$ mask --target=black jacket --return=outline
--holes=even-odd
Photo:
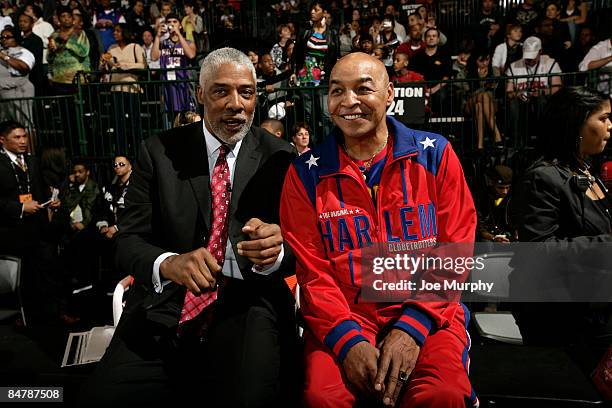
[[[189,125],[169,130],[158,137],[151,137],[143,142],[133,171],[125,200],[126,207],[119,217],[120,228],[115,240],[117,265],[123,274],[135,276],[134,288],[129,291],[125,314],[130,314],[131,309],[144,311],[148,320],[170,327],[178,323],[186,289],[172,282],[165,286],[161,294],[156,293],[152,281],[153,264],[157,257],[166,252],[186,253],[205,245],[211,223],[211,205],[210,178],[204,137],[201,121]],[[291,145],[254,126],[243,140],[236,162],[230,207],[228,237],[237,254],[236,243],[246,238],[241,230],[245,222],[254,217],[269,223],[279,223],[280,194],[285,173],[293,156]],[[294,273],[294,259],[289,248],[285,246],[285,256],[280,270],[265,277],[251,272],[252,264],[247,258],[237,255],[238,266],[245,280],[259,282],[274,290],[288,290],[281,275]]]
[[[512,262],[514,269],[510,276],[511,295],[517,299],[541,299],[549,302],[514,304],[513,311],[526,343],[572,343],[581,339],[590,341],[600,335],[610,332],[610,306],[586,301],[598,297],[597,292],[609,295],[612,233],[612,222],[605,210],[612,209],[604,200],[592,201],[576,184],[576,172],[563,165],[541,161],[528,170],[522,179],[516,186],[512,203],[512,214],[520,242],[539,242],[518,249]],[[577,300],[572,303],[554,303],[560,301]]]
[[[20,250],[32,244],[41,237],[42,232],[48,224],[47,211],[43,209],[32,215],[22,215],[22,205],[19,201],[20,190],[15,171],[10,159],[7,155],[0,153],[0,252],[5,253],[19,254]],[[33,157],[26,154],[25,159],[30,180],[30,189],[33,199],[41,204],[47,201],[51,195],[48,189],[43,182],[38,161]]]

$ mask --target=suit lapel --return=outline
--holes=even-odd
[[[246,186],[257,170],[262,157],[262,152],[258,149],[259,145],[259,141],[250,130],[247,135],[243,140],[235,165],[235,172],[232,185],[232,194],[230,207],[231,215],[232,217],[236,211],[240,197]]]
[[[187,165],[195,171],[190,171],[189,182],[191,186],[199,208],[206,230],[210,229],[211,200],[210,191],[210,178],[208,164],[207,153],[202,126],[202,122],[197,122],[197,132],[195,129],[190,136],[192,140],[188,145],[190,148],[189,155],[190,161]]]

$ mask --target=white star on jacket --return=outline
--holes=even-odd
[[[427,149],[429,147],[434,147],[434,142],[438,139],[429,139],[429,137],[426,137],[426,139],[424,141],[418,142],[424,145],[423,150]]]
[[[315,156],[311,154],[309,160],[308,159],[305,163],[309,164],[308,165],[309,171],[313,165],[318,167],[317,160],[321,159],[319,158],[321,157],[313,157]]]

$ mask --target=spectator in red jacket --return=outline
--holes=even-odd
[[[424,76],[416,72],[412,71],[408,69],[410,60],[408,54],[399,52],[395,54],[393,67],[395,74],[390,78],[394,82],[414,82],[425,81]]]
[[[447,298],[443,301],[423,302],[402,297],[379,303],[362,295],[371,283],[373,269],[368,264],[365,248],[378,244],[427,246],[427,242],[474,242],[476,217],[473,201],[457,157],[448,141],[440,135],[409,129],[385,113],[394,100],[394,88],[387,75],[385,67],[379,60],[363,53],[352,53],[340,59],[331,72],[328,109],[337,127],[325,141],[294,161],[287,174],[282,195],[280,212],[282,233],[297,258],[296,275],[301,288],[301,310],[308,328],[305,332],[305,355],[304,402],[307,407],[349,408],[356,405],[410,407],[466,407],[466,402],[477,407],[478,400],[470,385],[466,370],[469,340],[466,329],[469,318],[466,307]]]

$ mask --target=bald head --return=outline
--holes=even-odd
[[[338,60],[331,72],[330,83],[334,83],[334,79],[345,78],[344,74],[348,71],[353,72],[359,72],[366,76],[370,76],[375,82],[380,81],[380,86],[385,87],[389,84],[389,79],[385,65],[378,59],[372,56],[362,52],[355,52],[347,55]]]
[[[345,140],[352,139],[365,139],[372,138],[373,140],[384,139],[387,133],[385,117],[387,108],[392,103],[394,94],[393,84],[389,80],[386,68],[380,60],[364,53],[357,52],[347,55],[338,61],[331,72],[328,102],[328,109],[335,124],[344,132]]]

